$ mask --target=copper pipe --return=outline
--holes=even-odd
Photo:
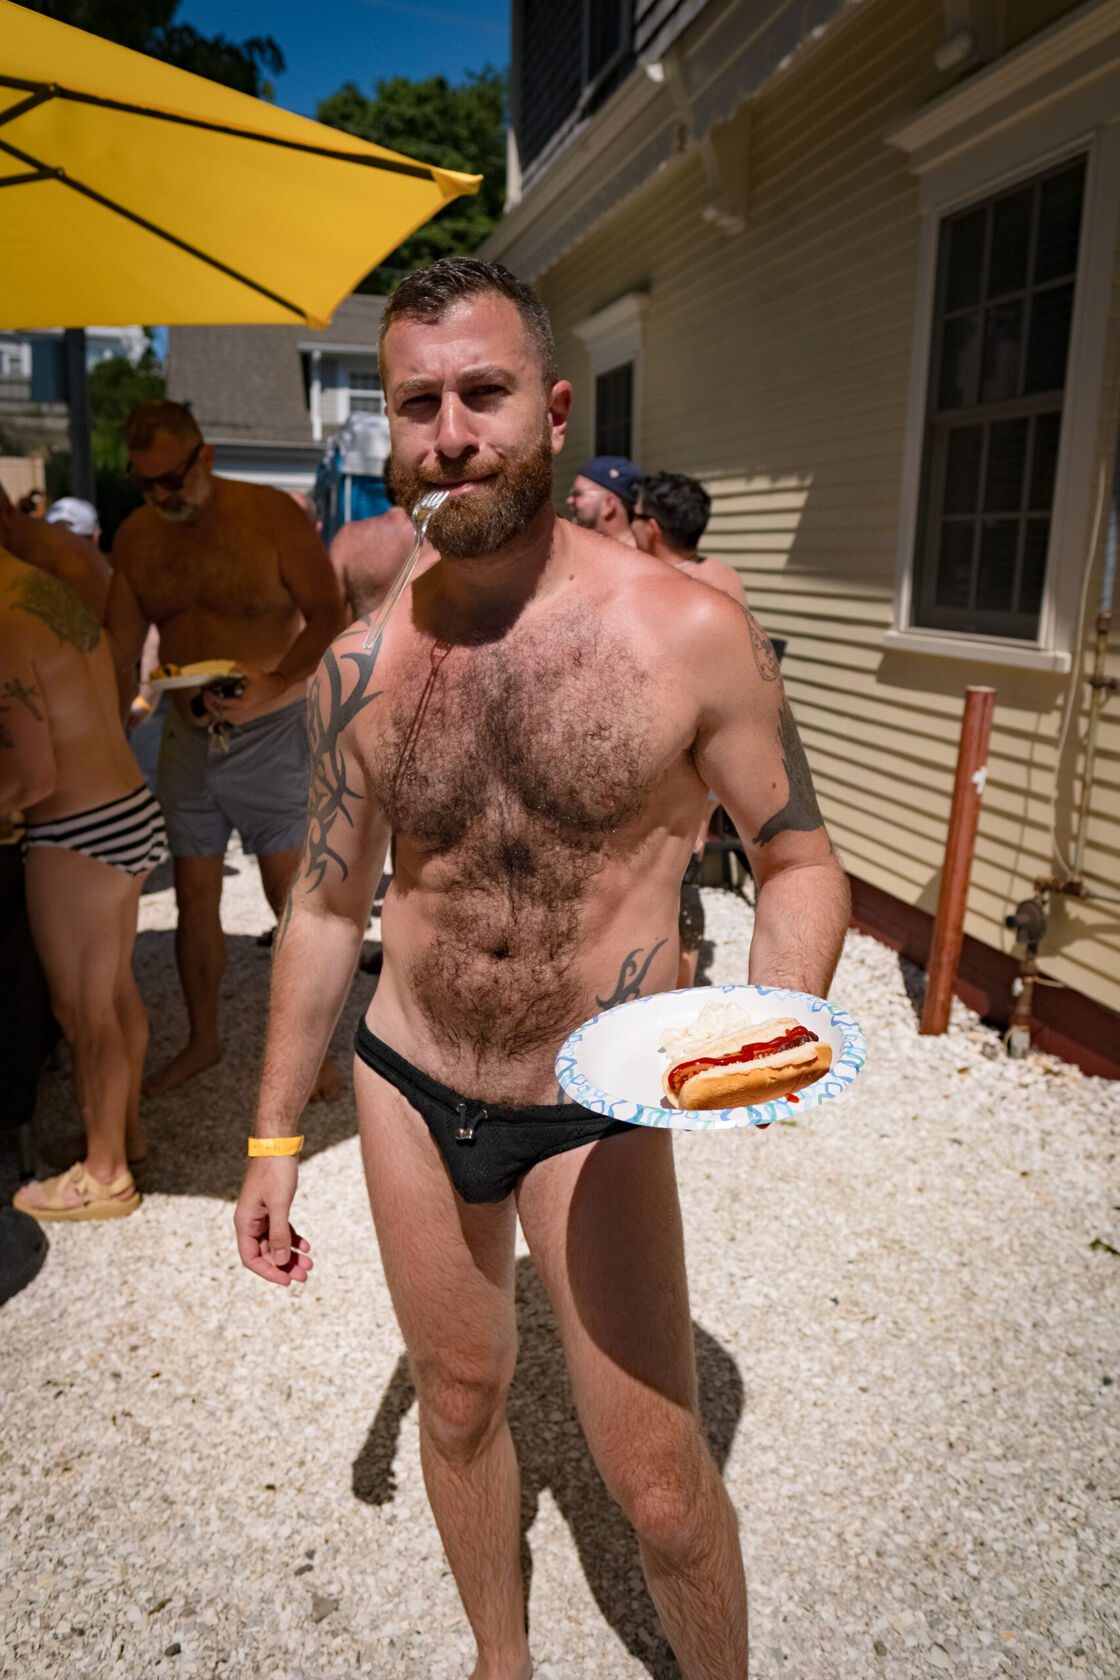
[[[1085,760],[1077,823],[1077,831],[1071,876],[1072,883],[1082,886],[1085,845],[1095,769],[1096,744],[1100,721],[1105,701],[1109,693],[1115,692],[1115,679],[1107,679],[1104,674],[1111,623],[1111,610],[1102,610],[1097,617],[1093,673],[1089,680],[1091,692],[1089,720],[1086,739]]]
[[[996,695],[994,688],[969,686],[966,693],[947,842],[930,955],[926,993],[920,1029],[924,1036],[946,1032],[963,940],[964,923],[981,799],[987,775],[987,755]]]

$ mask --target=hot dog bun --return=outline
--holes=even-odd
[[[809,1032],[795,1018],[773,1018],[702,1039],[694,1028],[673,1037],[686,1042],[666,1046],[673,1057],[663,1076],[662,1085],[666,1106],[680,1110],[720,1109],[749,1106],[789,1095],[817,1081],[831,1066],[831,1048],[809,1034],[809,1041],[753,1057],[749,1053],[753,1046],[763,1046],[791,1035]],[[713,1066],[694,1066],[705,1062],[718,1064]],[[682,1080],[684,1069],[691,1069]]]

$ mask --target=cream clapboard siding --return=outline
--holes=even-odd
[[[690,471],[705,478],[715,502],[705,549],[737,564],[763,625],[788,639],[784,671],[830,829],[852,873],[912,904],[935,910],[965,685],[978,681],[998,688],[995,724],[966,925],[968,933],[1004,951],[1012,948],[1003,917],[1054,866],[1049,837],[1055,791],[1057,835],[1069,857],[1073,805],[1079,795],[1088,688],[1084,682],[1060,766],[1055,753],[1069,678],[884,650],[881,637],[891,623],[901,462],[914,318],[918,232],[916,185],[883,133],[937,91],[931,57],[944,33],[944,9],[932,0],[870,0],[734,120],[749,125],[749,206],[746,232],[730,240],[701,220],[706,178],[691,154],[665,170],[538,281],[556,325],[562,365],[575,379],[577,402],[559,476],[564,483],[591,449],[591,390],[575,325],[630,290],[647,290],[642,411],[643,466]],[[1047,972],[1120,1010],[1120,906],[1062,900],[1057,902],[1043,956]],[[1120,698],[1105,709],[1085,866],[1089,881],[1120,900]],[[1110,463],[1120,400],[1120,271],[1115,279],[1099,448]],[[1086,616],[1086,648],[1091,641],[1104,548],[1102,529]]]

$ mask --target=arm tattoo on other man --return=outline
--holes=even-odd
[[[41,699],[37,685],[25,685],[19,678],[9,680],[0,689],[0,693],[7,699],[21,702],[38,722],[44,722],[44,715],[40,709]],[[10,710],[10,706],[2,706],[0,710]]]
[[[651,964],[658,951],[667,943],[663,938],[650,949],[640,967],[638,961],[644,948],[635,948],[623,959],[614,991],[607,1000],[596,996],[596,1002],[600,1009],[606,1010],[640,997],[644,980]]]
[[[343,699],[343,674],[338,658],[330,648],[324,656],[323,668],[330,691],[324,717],[317,684],[312,693],[308,725],[312,769],[308,811],[308,827],[301,869],[308,892],[321,886],[332,859],[344,880],[349,872],[344,858],[331,846],[331,831],[340,816],[352,826],[353,820],[345,801],[364,798],[364,790],[348,785],[345,760],[339,742],[350,722],[382,692],[367,690],[380,649],[377,644],[371,651],[345,651],[340,657],[355,667],[356,681],[348,697]]]
[[[757,668],[764,681],[770,682],[778,679],[780,675],[780,666],[772,644],[755,617],[748,609],[744,609]]]
[[[12,606],[37,617],[47,624],[62,643],[70,643],[84,653],[92,652],[100,643],[102,627],[96,618],[70,589],[47,573],[35,572],[19,578],[12,586]]]
[[[788,700],[783,706],[779,721],[779,741],[789,790],[786,804],[768,820],[754,837],[752,844],[760,847],[783,832],[792,831],[810,832],[824,826],[812,783],[811,773]]]

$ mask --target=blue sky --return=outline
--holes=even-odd
[[[181,0],[175,21],[191,24],[201,32],[240,40],[256,35],[271,35],[281,48],[289,68],[275,83],[276,103],[312,117],[317,103],[350,79],[369,93],[378,78],[400,75],[416,80],[440,73],[454,82],[488,62],[502,67],[509,62],[509,0],[349,0],[322,0],[315,6],[304,0]]]

